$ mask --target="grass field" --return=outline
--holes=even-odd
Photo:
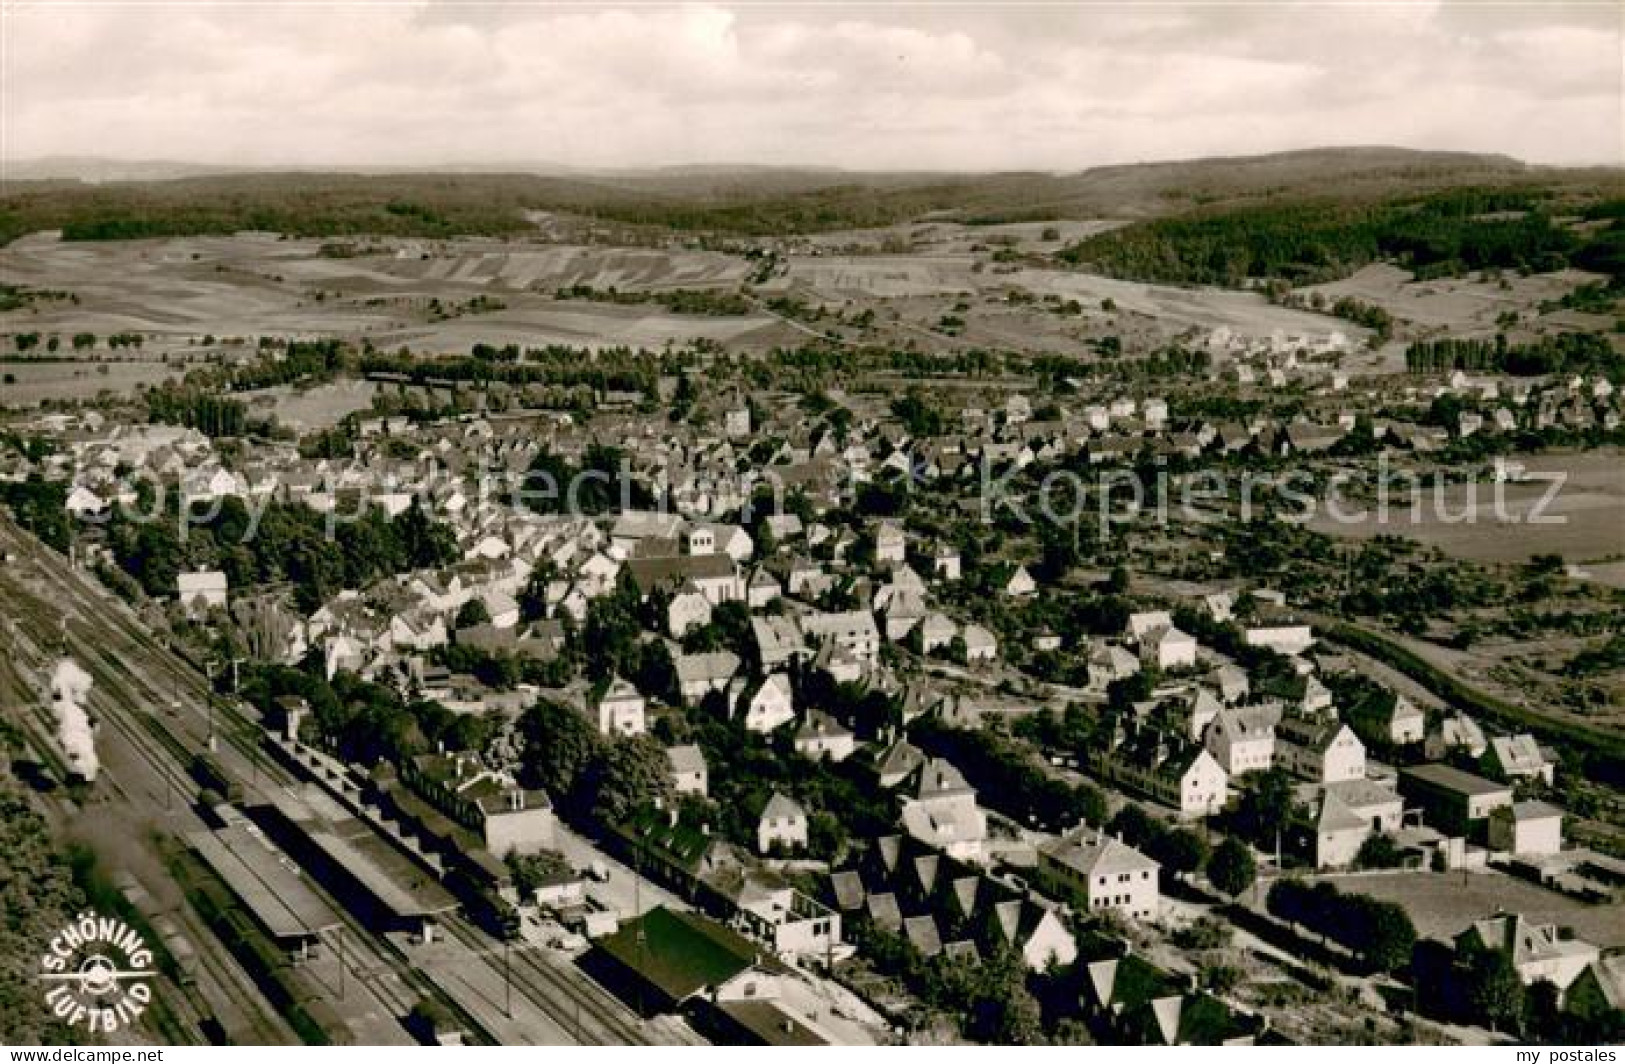
[[[104,391],[119,395],[131,395],[142,385],[154,385],[179,374],[182,367],[153,361],[81,362],[66,361],[62,362],[0,362],[0,381],[0,407],[28,407],[48,399],[92,399]]]
[[[1577,270],[1523,276],[1509,270],[1497,281],[1474,277],[1442,278],[1420,282],[1412,281],[1410,271],[1391,265],[1374,265],[1363,268],[1344,280],[1302,289],[1305,296],[1320,292],[1329,302],[1348,296],[1380,307],[1424,333],[1446,330],[1453,336],[1491,336],[1502,327],[1496,319],[1511,311],[1525,320],[1538,315],[1541,302],[1556,300],[1584,283],[1602,280],[1601,276]]]
[[[1476,920],[1493,915],[1498,910],[1517,912],[1534,921],[1572,927],[1579,936],[1605,948],[1625,947],[1625,905],[1588,905],[1527,882],[1494,872],[1460,874],[1406,873],[1332,877],[1341,890],[1365,894],[1404,905],[1421,935],[1446,940]]]
[[[1413,523],[1408,494],[1397,474],[1386,523],[1380,520],[1374,504],[1364,522],[1342,523],[1322,514],[1310,522],[1310,527],[1333,536],[1363,539],[1382,534],[1400,535],[1461,558],[1484,562],[1524,562],[1533,554],[1556,553],[1573,562],[1613,560],[1625,552],[1625,458],[1615,449],[1564,455],[1512,456],[1525,464],[1530,474],[1561,474],[1564,480],[1548,505],[1542,502],[1552,485],[1545,482],[1503,484],[1503,512],[1514,520],[1501,521],[1496,512],[1495,485],[1486,481],[1469,485],[1453,485],[1437,493],[1443,505],[1435,505],[1434,490],[1422,490],[1420,520]],[[1529,523],[1537,515],[1555,523]]]

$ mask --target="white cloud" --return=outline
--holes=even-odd
[[[1585,5],[1539,4],[1539,12],[1429,2],[1370,6],[1167,5],[918,7],[783,5],[544,7],[468,4],[305,6],[6,6],[0,84],[5,158],[74,154],[246,164],[558,163],[585,167],[720,162],[835,164],[855,168],[1075,168],[1113,162],[1356,142],[1499,151],[1542,163],[1619,162],[1622,155],[1621,25]]]

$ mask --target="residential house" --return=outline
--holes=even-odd
[[[978,806],[975,791],[952,764],[940,758],[929,758],[921,766],[916,775],[913,796],[905,799],[901,811],[901,825],[906,834],[920,842],[959,860],[977,862],[984,860],[988,828],[986,815]]]
[[[1090,913],[1113,911],[1133,920],[1156,920],[1160,911],[1159,864],[1132,847],[1114,838],[1092,830],[1081,828],[1039,849],[1039,873],[1043,882],[1059,894],[1073,900],[1080,910]]]
[[[1501,953],[1509,959],[1522,982],[1527,985],[1543,979],[1553,983],[1560,992],[1566,990],[1587,967],[1599,959],[1600,951],[1597,946],[1582,939],[1564,937],[1554,925],[1537,924],[1516,913],[1500,913],[1476,922],[1455,936],[1454,942],[1458,955],[1466,955],[1478,949]]]
[[[809,820],[805,810],[793,800],[779,792],[775,792],[763,808],[757,823],[757,836],[758,852],[768,854],[777,848],[791,850],[805,849],[808,841]]]
[[[1591,1035],[1601,1034],[1599,1041],[1619,1041],[1620,1032],[1625,1032],[1625,954],[1612,954],[1592,962],[1579,974],[1564,993],[1562,1006],[1565,1014],[1587,1025]]]
[[[1124,633],[1125,640],[1137,646],[1153,631],[1175,627],[1171,614],[1164,610],[1135,612],[1129,616]]]
[[[882,521],[875,530],[874,557],[877,564],[902,563],[906,561],[907,545],[906,536],[900,523],[889,521]]]
[[[797,657],[810,658],[812,653],[794,619],[788,616],[770,615],[751,617],[752,634],[756,645],[756,657],[765,671],[784,667]]]
[[[1564,810],[1546,802],[1536,801],[1525,801],[1497,808],[1491,812],[1488,823],[1488,842],[1491,848],[1518,856],[1539,856],[1557,854],[1562,850]]]
[[[1314,639],[1310,625],[1273,625],[1246,628],[1244,634],[1245,645],[1272,650],[1277,653],[1289,656],[1301,654],[1314,645]]]
[[[1195,638],[1174,626],[1156,628],[1145,634],[1140,640],[1142,659],[1162,671],[1194,667],[1196,663],[1197,643]]]
[[[1067,966],[1077,958],[1077,941],[1054,910],[1027,899],[1012,898],[991,905],[993,932],[1019,953],[1028,971],[1043,972],[1054,966]]]
[[[788,676],[783,673],[772,673],[761,681],[743,699],[744,724],[748,730],[766,735],[794,719],[793,691]]]
[[[963,630],[962,637],[966,664],[984,663],[995,661],[998,655],[998,646],[996,637],[984,627],[974,624],[967,624]]]
[[[1088,662],[1089,689],[1098,692],[1103,692],[1114,682],[1132,677],[1141,671],[1141,664],[1139,659],[1122,647],[1111,643],[1099,643],[1092,646]]]
[[[1090,765],[1104,778],[1145,795],[1178,811],[1181,819],[1193,819],[1217,814],[1229,799],[1228,775],[1217,758],[1199,744],[1179,741],[1177,736],[1160,734],[1155,728],[1146,728],[1124,738],[1108,749],[1097,750],[1091,754]]]
[[[1006,582],[1003,591],[1006,596],[1014,598],[1023,598],[1035,594],[1037,590],[1037,583],[1025,566],[1018,566]]]
[[[1426,718],[1423,712],[1405,696],[1397,694],[1384,722],[1384,733],[1388,741],[1396,746],[1400,746],[1423,742],[1425,737]]]
[[[837,613],[814,613],[801,618],[802,634],[816,643],[839,646],[860,659],[871,659],[879,653],[881,639],[872,614],[864,609]]]
[[[876,762],[877,781],[880,787],[887,790],[897,787],[916,773],[926,760],[925,754],[905,739],[899,739],[880,755]]]
[[[597,693],[594,703],[595,714],[599,732],[606,735],[637,735],[646,732],[646,700],[631,683],[620,677],[612,677]]]
[[[679,692],[686,705],[698,704],[711,692],[725,692],[739,671],[741,664],[740,658],[729,650],[704,653],[679,655],[674,664]]]
[[[667,604],[666,615],[668,632],[674,639],[680,639],[689,632],[704,627],[710,623],[712,614],[712,604],[706,595],[693,582],[688,582],[678,589]]]
[[[753,610],[765,608],[782,595],[782,585],[765,566],[759,566],[751,574],[747,582],[746,594],[748,607]]]
[[[698,745],[688,744],[668,748],[666,752],[669,766],[669,772],[675,792],[680,795],[689,794],[705,797],[708,793],[708,767],[701,749]]]
[[[793,746],[797,753],[812,760],[828,759],[833,762],[843,761],[855,752],[856,744],[854,733],[827,714],[818,710],[813,710],[808,713],[807,719],[793,736]]]
[[[1271,705],[1256,705],[1222,709],[1215,717],[1204,736],[1204,744],[1227,774],[1233,777],[1256,771],[1266,771],[1274,765],[1276,742],[1276,726],[1280,719],[1279,709]]]
[[[228,581],[225,573],[219,570],[180,572],[177,577],[177,599],[189,613],[200,613],[211,608],[225,608],[228,603]]]
[[[1297,776],[1318,783],[1330,783],[1365,779],[1365,747],[1350,727],[1333,717],[1310,717],[1288,716],[1276,725],[1275,762]]]
[[[930,654],[937,650],[949,647],[958,633],[957,625],[943,613],[931,612],[925,616],[915,630],[915,640],[918,650],[923,654]]]
[[[1498,736],[1490,740],[1488,749],[1484,756],[1485,767],[1492,775],[1509,780],[1539,780],[1548,785],[1553,783],[1555,776],[1555,759],[1547,751],[1543,750],[1533,736],[1527,733],[1509,736]]]
[[[1425,741],[1425,754],[1431,760],[1442,760],[1455,750],[1463,750],[1475,759],[1483,756],[1488,748],[1488,742],[1482,729],[1474,720],[1460,712],[1441,719],[1436,731],[1429,734]]]

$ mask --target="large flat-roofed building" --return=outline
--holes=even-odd
[[[1492,781],[1446,764],[1433,763],[1403,768],[1400,774],[1400,791],[1408,803],[1421,808],[1430,825],[1449,834],[1464,835],[1475,824],[1483,822],[1497,809],[1513,805],[1513,792],[1510,786]]]

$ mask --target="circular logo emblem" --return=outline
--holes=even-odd
[[[154,957],[141,935],[121,920],[86,911],[54,936],[40,962],[40,979],[46,983],[45,1000],[55,1018],[70,1026],[83,1024],[90,1032],[112,1033],[132,1026],[151,1002]]]

